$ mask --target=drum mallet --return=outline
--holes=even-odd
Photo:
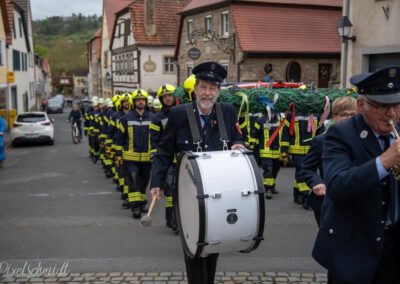
[[[154,195],[151,202],[147,215],[143,216],[141,219],[141,224],[146,227],[151,225],[152,221],[152,220],[151,216],[150,216],[152,212],[154,207],[157,200],[157,197],[158,196]]]

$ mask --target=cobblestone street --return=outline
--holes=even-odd
[[[107,283],[120,284],[133,283],[150,284],[154,283],[161,284],[165,283],[174,284],[182,284],[187,283],[185,273],[177,272],[151,272],[145,273],[139,272],[135,273],[127,272],[123,273],[119,272],[114,272],[110,273],[73,273],[54,276],[54,275],[32,278],[27,278],[22,276],[14,277],[11,275],[2,275],[0,279],[0,283],[44,283],[48,284],[53,283],[91,283],[96,284]],[[275,272],[217,272],[215,282],[216,283],[232,284],[237,283],[248,284],[261,283],[265,284],[282,283],[311,284],[315,284],[326,283],[326,273],[297,273]]]

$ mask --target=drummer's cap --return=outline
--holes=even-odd
[[[358,94],[364,95],[368,98],[379,103],[386,104],[400,103],[400,66],[391,66],[372,73],[364,73],[354,76],[350,78],[350,82],[357,87]]]
[[[225,68],[220,64],[216,62],[210,61],[205,62],[201,63],[193,68],[192,72],[196,77],[196,79],[198,79],[206,81],[215,84],[220,85],[226,77],[227,76],[227,72]]]

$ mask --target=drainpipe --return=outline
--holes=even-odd
[[[347,69],[348,49],[348,40],[345,40],[343,48],[342,61],[342,65],[341,84],[341,89],[345,89],[346,88],[347,74]],[[344,11],[344,16],[350,17],[349,16],[349,10],[350,0],[345,0]]]

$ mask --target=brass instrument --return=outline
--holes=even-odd
[[[396,180],[400,180],[400,164],[397,164],[391,168],[391,170]],[[392,120],[389,120],[388,122],[392,128],[393,131],[395,135],[396,139],[400,139],[400,136]]]

